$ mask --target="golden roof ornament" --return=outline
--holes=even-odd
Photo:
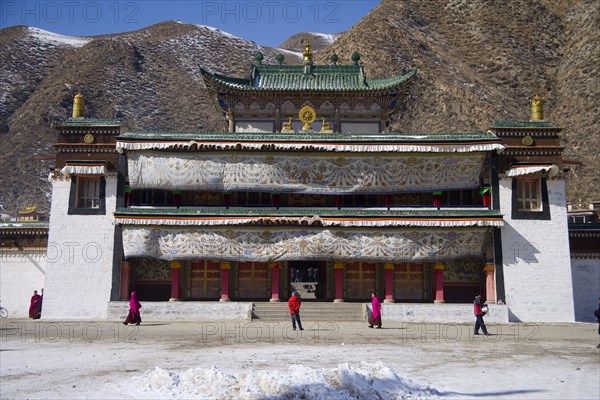
[[[333,131],[330,123],[328,122],[326,122],[326,118],[324,117],[322,117],[322,122],[321,133],[332,133]]]
[[[304,131],[312,131],[312,128],[311,123],[313,123],[316,119],[316,114],[315,110],[311,107],[310,106],[306,106],[301,109],[299,113],[299,117],[300,121],[304,123],[304,125],[302,129]]]
[[[80,118],[84,118],[85,116],[85,102],[84,97],[79,90],[78,93],[74,96],[73,109],[72,118],[75,119]]]
[[[292,117],[289,117],[289,120],[283,124],[282,131],[289,131],[293,130],[292,121]]]
[[[534,121],[540,121],[544,120],[544,114],[543,109],[544,101],[543,97],[540,96],[536,94],[531,100],[531,120]]]
[[[303,52],[304,58],[304,62],[307,63],[312,63],[312,55],[310,39],[307,38],[306,40],[304,54]]]

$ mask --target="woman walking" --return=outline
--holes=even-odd
[[[124,325],[131,324],[140,325],[141,321],[140,308],[141,310],[142,306],[138,300],[135,290],[131,293],[129,313],[126,319],[123,323]]]
[[[378,329],[380,329],[382,325],[381,316],[381,304],[379,301],[375,292],[372,292],[372,309],[371,316],[369,319],[369,328],[373,328],[376,324]]]

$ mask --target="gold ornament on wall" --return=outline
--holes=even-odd
[[[316,114],[315,110],[311,107],[310,106],[306,106],[301,109],[299,113],[299,117],[300,121],[304,123],[302,130],[307,131],[311,131],[313,126],[309,125],[314,122],[316,119]]]

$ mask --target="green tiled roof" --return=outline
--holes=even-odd
[[[363,68],[355,65],[349,66],[313,66],[311,74],[305,74],[303,66],[258,65],[254,67],[251,77],[245,79],[230,77],[202,70],[201,71],[204,76],[222,86],[243,91],[355,91],[385,90],[394,88],[410,81],[412,77],[416,74],[416,70],[412,70],[405,74],[383,79],[373,80],[366,79]]]
[[[498,211],[485,208],[477,209],[446,209],[408,210],[400,208],[384,209],[350,209],[324,208],[282,208],[278,209],[274,207],[254,208],[231,208],[217,207],[215,208],[120,208],[116,210],[115,216],[133,216],[137,215],[150,216],[199,216],[234,217],[238,216],[263,217],[270,216],[309,217],[317,215],[324,217],[376,217],[380,218],[391,217],[417,218],[428,217],[450,218],[454,217],[461,218],[501,218],[502,214]]]
[[[547,121],[496,121],[492,127],[493,128],[557,128]]]
[[[217,132],[178,132],[156,131],[129,131],[119,136],[117,140],[172,140],[221,141],[262,141],[285,142],[334,142],[338,143],[357,142],[391,142],[395,143],[428,142],[476,142],[497,141],[498,137],[491,132],[470,132],[464,133],[460,132],[448,133],[381,133],[377,134],[369,133],[341,133],[325,134],[316,132],[307,134],[261,133],[253,133],[249,132],[239,133]]]
[[[61,124],[62,126],[73,127],[84,127],[103,126],[101,127],[110,126],[114,126],[116,127],[121,125],[121,120],[104,119],[82,118],[75,119],[69,118]]]

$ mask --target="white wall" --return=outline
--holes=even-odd
[[[42,319],[105,319],[107,315],[107,305],[110,300],[112,281],[112,272],[114,237],[113,215],[116,204],[116,176],[106,176],[106,215],[68,215],[69,196],[71,181],[65,178],[53,179],[53,189],[48,243],[45,292]]]
[[[512,178],[500,179],[500,211],[504,214],[505,226],[501,229],[506,303],[509,308],[509,317],[511,321],[537,322],[574,322],[573,292],[571,275],[566,203],[565,183],[561,180],[548,180],[547,185],[551,220],[513,220],[511,216],[512,212]]]
[[[41,289],[44,288],[45,271],[46,263],[44,258],[45,254],[40,251],[28,251],[24,250],[11,254],[7,252],[0,253],[0,304],[8,310],[10,318],[27,318],[29,310],[30,302],[34,289],[41,295]]]
[[[574,298],[575,316],[575,321],[588,322],[597,322],[593,312],[598,308],[598,299],[600,296],[600,258],[593,259],[571,259]]]

